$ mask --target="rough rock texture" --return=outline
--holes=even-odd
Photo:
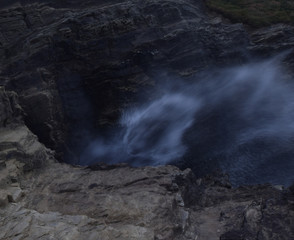
[[[12,199],[16,198],[17,199],[21,193],[19,186],[18,181],[25,172],[45,167],[49,162],[53,161],[52,152],[45,148],[23,123],[21,116],[21,109],[18,103],[15,93],[7,92],[0,88],[0,104],[1,114],[0,137],[0,177],[1,197],[6,192]]]
[[[1,111],[0,120],[0,127],[5,127],[9,125],[16,124],[22,122],[21,115],[22,110],[17,101],[17,95],[13,92],[9,92],[5,91],[3,87],[0,87],[0,113]]]
[[[72,166],[55,162],[52,151],[47,150],[37,139],[23,123],[16,94],[0,89],[1,122],[0,137],[0,239],[12,240],[21,239],[97,239],[105,240],[120,239],[144,239],[148,240],[157,239],[192,239],[208,240],[219,239],[294,239],[294,194],[293,187],[285,190],[278,186],[274,187],[269,185],[250,186],[233,189],[230,184],[226,175],[219,173],[200,179],[195,179],[194,175],[190,169],[182,171],[173,166],[132,168],[124,164],[110,166],[105,164],[100,164],[89,167]]]
[[[3,7],[0,11],[0,84],[17,93],[21,99],[20,103],[25,113],[25,120],[27,125],[47,147],[55,150],[58,159],[64,159],[64,153],[74,159],[84,147],[81,143],[94,134],[114,125],[120,116],[122,111],[153,92],[154,88],[160,81],[179,76],[190,76],[200,71],[211,67],[242,63],[252,54],[269,55],[293,46],[293,27],[281,25],[259,30],[248,36],[242,24],[227,24],[222,22],[220,18],[211,17],[207,15],[202,1],[187,0],[133,1],[81,1],[77,0],[61,1],[42,1],[24,0],[17,3],[0,2]],[[287,60],[293,67],[293,53]]]
[[[263,239],[294,239],[294,188],[284,189],[280,186],[263,185],[232,188],[226,175],[219,173],[197,180],[190,169],[182,171],[173,166],[132,168],[124,164],[110,166],[105,164],[100,164],[89,167],[72,166],[55,162],[52,152],[46,149],[28,129],[22,122],[18,102],[14,94],[0,89],[0,105],[3,112],[2,118],[6,124],[1,124],[0,133],[0,239],[12,240],[21,239],[97,239],[106,240],[118,239],[122,240],[137,239],[164,239],[168,240],[177,239],[198,239],[202,240],[225,239]]]
[[[57,163],[54,157],[54,152],[45,147],[40,141],[57,152],[57,157],[61,158],[67,147],[76,146],[74,142],[68,143],[68,138],[80,140],[88,131],[82,127],[87,125],[97,129],[102,126],[113,124],[123,108],[135,103],[138,97],[137,93],[150,93],[165,71],[173,75],[187,76],[214,65],[223,66],[227,64],[246,61],[248,54],[271,54],[294,44],[292,27],[281,25],[257,31],[248,36],[241,24],[229,25],[205,15],[202,1],[134,1],[84,1],[81,7],[79,1],[23,1],[1,1],[0,20],[0,217],[0,239],[10,240],[25,239],[122,239],[211,240],[216,239],[251,240],[294,239],[294,186],[284,190],[281,186],[260,185],[232,188],[226,175],[219,173],[197,180],[189,169],[182,171],[172,166],[133,168],[123,164],[112,166],[100,164],[88,168]],[[79,128],[81,136],[69,130]],[[88,110],[96,109],[94,115]],[[292,66],[293,58],[287,61]]]
[[[20,103],[25,113],[25,120],[27,125],[47,147],[55,150],[57,159],[64,159],[64,153],[72,159],[77,157],[88,137],[114,125],[124,109],[135,104],[144,97],[152,95],[153,89],[160,81],[179,76],[190,76],[200,71],[211,67],[242,63],[252,54],[268,56],[293,46],[293,26],[279,25],[257,31],[248,35],[242,24],[225,24],[218,18],[208,16],[202,1],[185,0],[137,1],[82,1],[75,0],[65,1],[28,1],[8,5],[0,11],[0,84],[17,93],[21,99]],[[288,57],[289,67],[293,67],[293,53]]]
[[[263,53],[266,54],[271,54],[275,51],[277,53],[281,52],[283,50],[288,50],[294,47],[294,27],[292,26],[282,24],[278,24],[270,27],[259,29],[252,32],[250,36],[252,42],[252,46],[251,49],[255,51],[259,51],[259,54]]]
[[[249,34],[250,38],[251,44],[248,48],[249,52],[250,51],[255,55],[267,57],[271,56],[274,54],[279,54],[283,53],[288,55],[287,56],[284,62],[293,76],[294,62],[294,54],[293,50],[294,44],[294,26],[291,26],[282,24],[278,24],[270,27],[259,29],[254,31]]]
[[[19,182],[18,193],[11,193],[6,201],[6,206],[1,208],[0,213],[2,220],[0,224],[1,239],[135,239],[199,239],[203,240],[224,239],[292,239],[294,235],[293,223],[294,225],[293,191],[277,189],[269,185],[264,185],[232,189],[224,176],[218,174],[214,176],[196,180],[190,170],[182,171],[172,166],[132,168],[124,165],[101,167],[97,166],[97,170],[88,169],[58,164],[52,164],[43,171],[36,173],[31,172],[24,175]]]
[[[107,126],[112,126],[118,119],[123,109],[136,103],[138,99],[153,92],[153,88],[163,79],[168,79],[167,72],[174,76],[187,76],[211,66],[244,62],[247,58],[246,48],[250,43],[242,24],[229,25],[221,23],[218,19],[212,19],[206,15],[201,1],[178,0],[160,1],[134,1],[89,1],[77,8],[76,1],[68,1],[68,5],[57,4],[60,1],[50,1],[25,5],[18,4],[0,10],[0,84],[16,92],[20,98],[20,103],[25,113],[25,120],[27,125],[47,147],[55,150],[60,160],[66,148],[73,151],[78,151],[75,139],[82,139],[95,130],[99,131]],[[34,1],[21,1],[25,3]]]

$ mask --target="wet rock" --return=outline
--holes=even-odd
[[[80,239],[86,237],[90,239],[195,239],[257,239],[289,239],[293,238],[293,200],[290,189],[279,190],[269,185],[249,186],[237,188],[231,188],[227,179],[227,175],[219,173],[197,180],[190,169],[183,171],[174,166],[166,166],[133,168],[123,164],[115,166],[108,166],[104,164],[93,169],[86,167],[72,166],[55,162],[51,159],[48,150],[45,164],[31,164],[26,168],[25,156],[27,154],[38,161],[45,161],[39,151],[43,149],[42,145],[36,142],[27,128],[16,128],[15,132],[9,130],[9,134],[1,135],[1,143],[6,142],[14,143],[15,151],[23,150],[26,154],[13,154],[13,160],[7,155],[3,159],[6,167],[1,171],[0,212],[1,219],[0,226],[0,237],[4,239],[62,239],[69,236],[73,239]],[[22,138],[21,131],[27,131],[28,136]],[[2,155],[6,150],[2,148],[0,152]],[[30,139],[30,145],[24,139]]]
[[[277,24],[272,26],[256,30],[249,34],[250,39],[251,43],[248,49],[255,55],[266,57],[269,57],[278,54],[285,53],[284,61],[286,67],[287,65],[286,71],[289,71],[293,77],[294,61],[294,54],[293,50],[294,44],[294,27],[290,25],[281,24]]]
[[[26,115],[25,120],[27,125],[47,147],[55,150],[59,159],[64,159],[64,154],[73,153],[68,161],[79,163],[77,157],[84,147],[87,138],[115,125],[123,110],[134,105],[145,96],[152,95],[156,86],[165,79],[168,80],[167,72],[171,73],[171,77],[188,76],[212,66],[223,66],[231,62],[246,62],[245,49],[249,42],[242,24],[230,25],[212,22],[206,14],[202,2],[185,0],[180,2],[174,1],[149,1],[144,3],[135,1],[113,1],[107,2],[89,1],[77,8],[77,1],[69,1],[65,8],[58,8],[65,3],[44,1],[37,3],[23,0],[22,5],[15,5],[1,10],[0,25],[2,30],[0,36],[0,58],[1,64],[0,83],[17,93],[21,99],[20,103]]]
[[[293,48],[294,44],[294,38],[293,40],[294,35],[293,33],[294,27],[289,25],[282,24],[279,24],[260,29],[254,31],[250,34],[250,38],[252,46],[249,48],[254,51],[259,51],[259,53],[268,54],[278,53],[282,51],[283,50],[288,50],[292,48]]]
[[[6,194],[10,202],[18,201],[22,194],[18,181],[23,176],[24,172],[43,167],[53,160],[53,153],[47,149],[39,142],[37,137],[31,133],[29,129],[24,124],[22,117],[23,112],[18,102],[18,97],[16,93],[7,91],[0,89],[0,106],[2,123],[0,126],[0,173],[0,185],[4,195]]]
[[[15,181],[6,184],[6,195],[1,194],[1,204],[0,215],[3,220],[0,224],[1,235],[8,239],[13,239],[17,236],[26,239],[47,237],[62,238],[69,235],[74,239],[79,239],[84,236],[94,239],[197,239],[205,240],[212,239],[291,239],[294,235],[293,222],[294,218],[293,205],[293,200],[290,196],[290,189],[279,190],[270,185],[249,186],[236,188],[230,187],[226,174],[217,173],[198,180],[190,169],[183,171],[174,166],[166,166],[133,168],[126,165],[109,166],[105,164],[93,169],[86,167],[74,166],[48,161],[47,165],[42,168],[25,171],[20,167]],[[14,161],[22,161],[23,156],[18,156]],[[16,171],[12,164],[9,168],[12,173]]]
[[[21,99],[20,104],[25,113],[25,122],[30,129],[47,147],[56,151],[56,157],[60,160],[65,160],[72,163],[79,163],[79,156],[91,138],[114,129],[123,111],[152,96],[155,87],[164,81],[179,77],[185,79],[206,69],[244,63],[252,56],[270,56],[281,51],[290,49],[293,45],[293,26],[277,25],[247,33],[242,24],[228,24],[207,14],[201,1],[149,1],[144,3],[136,1],[91,1],[83,2],[76,0],[66,1],[24,0],[17,4],[1,4],[4,8],[0,9],[0,63],[0,84],[17,93]],[[289,70],[293,69],[293,51],[286,59]]]
[[[71,129],[77,129],[87,124],[95,129],[115,123],[122,109],[135,104],[138,94],[149,93],[164,75],[159,73],[163,68],[177,76],[188,76],[213,65],[221,66],[234,62],[245,62],[247,49],[255,53],[268,49],[272,51],[275,39],[280,39],[281,50],[285,42],[291,43],[291,31],[284,33],[276,28],[251,33],[251,45],[242,24],[229,25],[217,20],[210,21],[200,1],[148,1],[143,3],[135,1],[87,1],[78,8],[79,1],[44,1],[28,5],[31,1],[27,0],[9,7],[6,2],[0,14],[0,86],[0,91],[0,239],[14,240],[19,239],[141,239],[192,240],[233,239],[294,239],[293,186],[288,189],[277,188],[267,184],[232,188],[227,175],[220,172],[198,179],[189,168],[183,171],[174,166],[166,166],[133,168],[124,164],[115,165],[99,164],[88,167],[72,166],[56,162],[53,152],[47,149],[39,140],[60,154],[64,153],[68,136],[82,141]],[[95,115],[89,114],[91,108],[98,109]],[[66,145],[76,146],[74,142]],[[290,27],[284,26],[284,31]]]
[[[8,91],[5,91],[4,87],[0,87],[0,114],[1,112],[0,119],[0,127],[7,127],[7,126],[19,123],[22,121],[21,118],[22,110],[19,104],[18,105],[17,97],[16,93]]]

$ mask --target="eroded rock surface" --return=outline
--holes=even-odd
[[[0,129],[0,154],[1,160],[0,179],[0,239],[12,240],[19,239],[94,239],[108,240],[117,239],[144,239],[149,240],[158,239],[194,239],[206,240],[221,239],[294,239],[294,196],[293,187],[285,189],[279,186],[263,185],[232,188],[227,175],[219,173],[197,180],[190,169],[183,171],[173,166],[168,166],[133,168],[125,164],[111,165],[99,164],[88,167],[72,166],[55,162],[53,153],[44,147],[23,123],[16,95],[1,89],[0,94],[0,105],[4,113],[1,119],[7,119]],[[12,121],[11,116],[16,117]]]
[[[17,93],[21,99],[20,104],[24,111],[26,124],[46,146],[56,151],[56,157],[62,161],[67,155],[71,162],[78,162],[79,155],[91,135],[96,135],[115,125],[123,110],[136,104],[140,100],[152,97],[155,87],[161,83],[175,77],[187,77],[206,69],[244,63],[253,55],[268,56],[293,47],[293,26],[278,25],[248,34],[242,24],[228,24],[217,18],[207,15],[203,2],[190,0],[132,1],[115,0],[111,1],[49,1],[25,0],[16,2],[3,3],[0,12],[0,84]],[[288,57],[289,69],[293,68],[293,53]]]
[[[273,55],[271,54],[281,54],[281,53],[286,55],[284,62],[293,77],[294,61],[294,55],[293,51],[294,43],[294,26],[287,25],[283,24],[277,24],[272,26],[256,30],[250,33],[250,39],[251,43],[247,50],[254,52],[252,53],[256,54],[254,55],[268,57]]]
[[[112,167],[108,170],[93,170],[85,168],[75,167],[54,163],[36,174],[32,172],[25,174],[19,182],[22,194],[8,203],[0,211],[2,220],[0,227],[3,239],[138,239],[200,239],[204,240],[221,239],[289,239],[294,238],[293,223],[293,193],[288,190],[279,190],[269,185],[264,185],[234,189],[229,186],[224,176],[215,176],[196,180],[190,170],[182,171],[172,166],[132,168],[124,165]]]
[[[207,16],[202,2],[186,0],[178,1],[134,1],[110,1],[106,3],[101,1],[88,1],[77,8],[76,1],[71,1],[65,6],[57,1],[44,1],[37,3],[30,1],[22,1],[23,4],[15,4],[0,10],[0,60],[1,64],[0,84],[17,93],[21,99],[20,103],[25,113],[25,120],[27,125],[47,147],[55,150],[59,159],[63,159],[66,149],[73,152],[73,159],[84,146],[80,143],[85,141],[85,136],[114,125],[124,109],[134,105],[145,96],[152,96],[155,87],[161,82],[169,79],[168,73],[174,77],[190,75],[212,66],[222,66],[232,63],[244,62],[247,58],[246,48],[250,43],[242,24],[228,25]],[[76,139],[80,139],[78,144]]]
[[[248,35],[242,24],[228,24],[219,19],[207,15],[202,1],[183,0],[151,1],[84,1],[73,0],[69,1],[36,1],[26,0],[19,3],[1,4],[6,6],[0,10],[0,84],[17,93],[21,99],[20,103],[25,113],[26,124],[46,146],[56,151],[56,157],[62,161],[67,156],[69,161],[78,163],[80,153],[87,143],[87,138],[92,137],[115,125],[123,110],[152,95],[156,86],[170,78],[191,76],[205,69],[243,63],[252,55],[268,56],[293,47],[293,26],[279,25],[254,32]],[[291,69],[293,65],[293,52],[287,60]]]
[[[123,109],[135,103],[139,94],[150,93],[165,71],[178,76],[188,76],[211,66],[222,66],[232,63],[245,62],[248,54],[272,54],[293,45],[293,29],[288,26],[279,26],[257,31],[248,36],[241,24],[229,25],[207,16],[201,1],[107,1],[84,1],[82,7],[75,1],[35,1],[26,0],[12,6],[1,0],[0,21],[0,218],[0,239],[12,240],[21,239],[149,239],[191,239],[196,240],[263,239],[294,239],[294,195],[293,186],[288,189],[279,186],[263,185],[232,188],[227,176],[219,173],[199,179],[188,169],[183,171],[171,166],[132,168],[123,164],[111,166],[101,164],[89,167],[71,166],[56,162],[53,152],[38,141],[57,151],[56,157],[62,158],[68,144],[66,139],[82,139],[68,130],[88,125],[96,129],[102,126],[114,124]],[[96,108],[95,114],[90,114],[92,108]],[[292,67],[291,57],[287,60]]]

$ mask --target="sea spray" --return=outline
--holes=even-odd
[[[180,93],[168,93],[151,103],[141,108],[129,111],[124,114],[121,123],[125,130],[123,138],[123,144],[129,156],[136,159],[140,162],[141,165],[155,165],[166,164],[173,160],[181,157],[185,153],[186,149],[182,142],[182,137],[185,131],[193,124],[195,112],[201,108],[201,101],[194,97]]]
[[[120,123],[120,129],[115,136],[107,140],[99,138],[91,142],[81,159],[83,164],[92,164],[100,161],[110,163],[127,162],[134,166],[151,165],[157,165],[173,163],[183,168],[188,167],[192,168],[196,175],[201,176],[218,168],[230,174],[232,182],[236,185],[250,183],[259,183],[268,182],[288,185],[294,181],[294,113],[294,95],[293,80],[285,73],[280,64],[281,56],[267,61],[253,63],[232,68],[211,70],[197,75],[192,81],[165,79],[164,90],[160,83],[157,93],[158,97],[135,108],[127,110],[123,113]]]

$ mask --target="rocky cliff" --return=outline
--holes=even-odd
[[[197,180],[189,168],[183,171],[173,166],[131,168],[125,164],[113,165],[96,164],[90,167],[72,166],[56,162],[53,157],[53,153],[45,148],[22,122],[19,115],[21,112],[14,93],[1,90],[0,105],[3,112],[0,133],[1,174],[0,207],[0,239],[99,239],[104,240],[111,239],[201,239],[205,240],[220,239],[292,239],[294,235],[294,192],[292,188],[285,189],[281,186],[261,185],[232,188],[226,175],[218,173]]]
[[[113,129],[123,109],[135,105],[142,96],[152,96],[153,88],[159,84],[159,79],[167,74],[189,80],[189,76],[212,66],[219,67],[246,62],[250,56],[268,56],[294,46],[293,26],[279,25],[248,33],[242,24],[225,23],[221,18],[208,15],[202,2],[193,0],[141,1],[82,1],[26,1],[1,1],[0,20],[0,179],[0,239],[201,239],[294,239],[294,197],[293,188],[285,189],[280,186],[263,185],[232,188],[226,175],[218,173],[199,179],[188,169],[183,171],[171,166],[133,168],[123,164],[111,166],[100,164],[89,167],[74,166],[58,163],[56,159],[78,162],[78,156],[91,133],[102,134]],[[290,73],[294,63],[292,51],[286,60]]]
[[[67,150],[73,153],[73,157],[78,154],[76,139],[80,139],[94,130],[100,133],[107,127],[112,126],[118,119],[123,109],[134,104],[143,96],[151,93],[164,72],[176,75],[188,76],[212,65],[224,65],[230,62],[241,62],[246,60],[245,48],[249,45],[249,39],[241,24],[227,25],[206,16],[202,2],[194,1],[149,1],[144,3],[136,1],[125,1],[102,3],[94,1],[88,3],[91,7],[75,8],[74,0],[71,8],[62,8],[57,2],[17,5],[1,10],[1,40],[1,84],[6,86],[6,90],[13,90],[19,95],[21,104],[25,112],[25,120],[27,125],[45,145],[56,151],[59,159],[63,159],[63,153]]]

